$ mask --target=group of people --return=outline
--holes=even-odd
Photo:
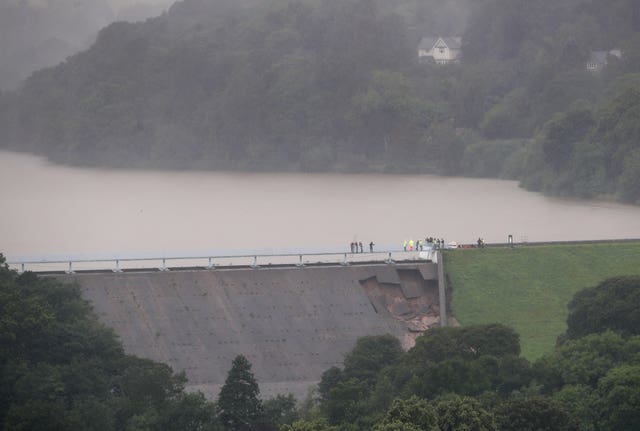
[[[364,249],[363,244],[364,243],[355,241],[350,243],[350,247],[351,253],[364,253]],[[375,245],[373,241],[372,240],[369,244],[369,252],[373,253],[374,249],[374,245]]]
[[[422,251],[426,248],[427,250],[434,249],[445,249],[445,241],[443,238],[427,237],[428,238],[414,240],[412,239],[404,240],[403,245],[403,251]],[[351,253],[364,253],[364,247],[362,242],[356,241],[352,241],[350,244]],[[478,238],[477,243],[477,247],[480,248],[485,247],[485,242],[483,238]],[[369,244],[369,252],[373,253],[375,244],[372,240]],[[474,247],[472,245],[468,247]]]
[[[422,240],[423,239],[418,239],[414,241],[413,239],[405,240],[403,246],[404,251],[423,251],[425,247],[428,249],[435,249],[444,248],[444,239],[440,238],[429,237]]]

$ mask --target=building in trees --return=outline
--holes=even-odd
[[[600,71],[606,67],[610,58],[613,57],[620,59],[622,57],[622,53],[620,49],[614,49],[607,51],[590,51],[590,57],[586,65],[587,70],[596,72]]]
[[[421,41],[418,47],[418,58],[421,63],[434,62],[437,64],[445,64],[456,63],[460,62],[462,41],[461,37],[424,37]]]

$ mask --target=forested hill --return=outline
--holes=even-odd
[[[94,46],[56,67],[38,72],[28,79],[19,93],[0,95],[3,146],[43,154],[58,162],[123,167],[270,170],[419,172],[518,178],[529,188],[557,194],[608,197],[640,203],[640,7],[636,0],[275,0],[183,0],[159,17],[135,24],[115,23],[101,31]],[[462,36],[462,62],[445,66],[417,62],[417,45],[424,36]],[[622,56],[608,55],[608,64],[598,72],[586,69],[592,51],[620,50]]]

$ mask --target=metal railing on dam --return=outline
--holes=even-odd
[[[392,264],[396,262],[433,261],[437,259],[436,250],[429,248],[419,251],[408,251],[400,250],[350,253],[352,252],[323,252],[226,254],[220,255],[169,255],[142,257],[87,257],[43,258],[39,259],[27,258],[9,259],[8,266],[21,272],[29,271],[43,273],[110,272],[193,270],[198,269],[206,270],[244,268],[265,268],[339,265]]]
[[[437,248],[427,246],[421,251],[406,251],[389,247],[373,252],[367,251],[356,253],[333,250],[326,250],[274,251],[261,250],[249,251],[220,251],[208,253],[148,253],[133,255],[86,256],[82,255],[34,257],[15,256],[6,256],[10,267],[20,272],[29,271],[43,273],[68,273],[88,271],[120,272],[131,271],[166,271],[173,270],[255,268],[338,265],[349,265],[421,261],[437,262]],[[563,241],[488,243],[483,247],[518,247],[568,245],[579,245],[640,242],[640,238],[606,239]],[[475,248],[476,244],[459,244],[459,248]]]

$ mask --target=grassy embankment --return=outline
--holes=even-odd
[[[576,245],[526,246],[511,248],[462,249],[447,251],[445,255],[445,268],[452,290],[452,313],[464,325],[499,322],[512,327],[520,334],[523,355],[533,361],[553,348],[557,337],[566,330],[567,305],[575,293],[583,288],[590,287],[609,277],[624,275],[640,275],[640,242]]]

